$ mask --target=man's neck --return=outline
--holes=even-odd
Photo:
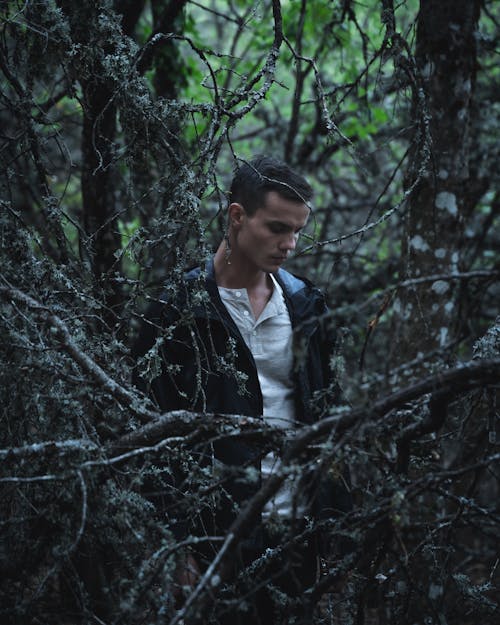
[[[217,285],[225,288],[246,289],[250,292],[262,290],[272,290],[272,282],[269,274],[263,271],[250,266],[246,263],[241,262],[236,253],[233,253],[226,259],[225,244],[223,241],[217,250],[214,259],[214,263],[215,277]]]
[[[274,286],[270,274],[263,271],[250,268],[239,261],[237,254],[233,254],[226,260],[225,245],[223,242],[219,247],[214,258],[214,266],[216,283],[220,287],[235,289],[246,289],[255,320],[257,320],[268,302],[272,295]],[[230,263],[226,262],[230,259]]]

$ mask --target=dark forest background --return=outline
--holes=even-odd
[[[205,623],[209,613],[225,610],[224,590],[237,582],[224,571],[251,511],[242,509],[232,535],[218,538],[221,549],[179,613],[172,602],[172,583],[176,559],[201,538],[175,539],[169,518],[159,518],[142,492],[145,481],[162,477],[165,457],[190,469],[173,515],[188,516],[215,505],[222,483],[196,463],[193,447],[221,436],[254,436],[269,448],[281,446],[280,434],[228,416],[181,413],[162,415],[132,384],[131,350],[144,310],[165,285],[180,284],[184,270],[211,255],[224,230],[227,191],[235,165],[261,152],[283,158],[307,177],[315,188],[313,215],[287,268],[316,282],[325,291],[339,338],[332,363],[344,391],[345,404],[333,407],[318,429],[301,429],[287,451],[287,463],[296,470],[341,474],[340,466],[350,466],[354,508],[343,516],[319,521],[334,543],[350,546],[332,553],[326,572],[307,599],[316,603],[318,624],[494,625],[499,622],[500,336],[500,218],[498,125],[500,115],[499,4],[491,0],[281,0],[241,1],[22,0],[0,2],[0,390],[0,623]],[[155,348],[139,363],[143,378],[151,379],[159,364]]]

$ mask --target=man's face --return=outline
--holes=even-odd
[[[271,273],[276,272],[287,257],[295,248],[299,233],[306,224],[310,211],[306,204],[282,198],[278,193],[271,191],[266,194],[264,205],[256,210],[253,215],[248,216],[242,206],[238,204],[231,204],[229,213],[233,235],[233,251],[240,261],[250,269],[256,269]]]

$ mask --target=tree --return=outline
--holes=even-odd
[[[410,180],[419,179],[418,188],[410,197],[403,243],[402,276],[406,278],[435,275],[449,276],[460,272],[466,261],[461,259],[461,252],[464,245],[464,226],[486,189],[484,180],[473,175],[471,164],[475,152],[471,149],[474,139],[472,121],[477,62],[476,36],[480,10],[480,2],[456,3],[441,3],[438,8],[422,1],[418,16],[415,67],[418,73],[412,75],[417,132],[414,141],[416,153],[409,171]],[[453,283],[446,279],[419,284],[406,292],[407,300],[403,306],[403,358],[410,359],[445,346],[455,339],[460,333],[457,296],[452,291]],[[424,165],[421,152],[426,152],[428,156]],[[413,323],[404,323],[411,318]]]
[[[498,122],[498,10],[492,2],[328,2],[324,0],[241,2],[111,2],[5,2],[0,43],[1,195],[1,382],[2,396],[0,588],[2,622],[204,622],[224,611],[233,596],[246,597],[257,580],[265,580],[279,549],[236,577],[225,567],[245,530],[284,478],[277,472],[238,517],[227,536],[175,536],[172,518],[213,508],[221,487],[216,477],[197,465],[195,453],[214,437],[246,436],[272,448],[283,447],[282,435],[238,416],[159,412],[132,384],[130,349],[146,306],[166,287],[182,284],[184,270],[208,256],[224,225],[225,194],[234,164],[260,151],[280,154],[310,178],[317,190],[312,220],[291,267],[324,287],[341,340],[331,361],[349,401],[331,409],[318,427],[300,429],[284,451],[283,464],[301,472],[320,471],[335,478],[344,462],[351,468],[355,506],[349,513],[316,521],[289,540],[301,543],[320,525],[331,537],[333,553],[308,599],[317,605],[317,623],[495,623],[498,617],[498,465],[497,432],[499,243],[498,144],[493,135]],[[177,613],[172,592],[175,563],[187,547],[207,541],[218,548],[209,567]],[[145,492],[179,463],[189,470],[171,516],[160,519]],[[158,354],[154,350],[139,364],[145,377],[154,375]]]

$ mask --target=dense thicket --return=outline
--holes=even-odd
[[[232,588],[250,588],[278,554],[268,554],[234,580],[225,565],[263,501],[241,512],[231,533],[211,540],[220,547],[208,571],[177,613],[171,591],[176,559],[204,537],[192,536],[180,542],[171,531],[175,517],[191,517],[215,506],[221,485],[196,459],[196,449],[219,436],[251,436],[280,449],[280,434],[235,417],[182,413],[162,415],[132,384],[131,348],[147,303],[183,280],[183,270],[204,261],[223,234],[227,187],[236,164],[259,152],[283,157],[309,178],[315,189],[313,214],[290,269],[315,281],[325,291],[339,338],[331,363],[345,391],[345,406],[333,406],[319,428],[300,430],[285,452],[285,463],[299,471],[337,475],[341,466],[350,467],[355,508],[341,517],[311,521],[306,533],[288,538],[300,542],[320,523],[332,538],[333,551],[326,570],[307,600],[317,604],[317,623],[492,625],[499,619],[499,442],[498,383],[500,371],[500,215],[497,130],[499,121],[498,6],[490,0],[369,0],[365,2],[315,0],[231,1],[28,0],[3,2],[0,14],[0,241],[0,373],[2,400],[0,439],[0,619],[2,623],[199,623],[226,609]],[[160,518],[144,492],[153,483],[161,486],[171,465],[181,464],[188,475],[169,517]],[[153,377],[159,359],[154,349],[138,365],[144,378]],[[268,496],[283,476],[268,485]]]

